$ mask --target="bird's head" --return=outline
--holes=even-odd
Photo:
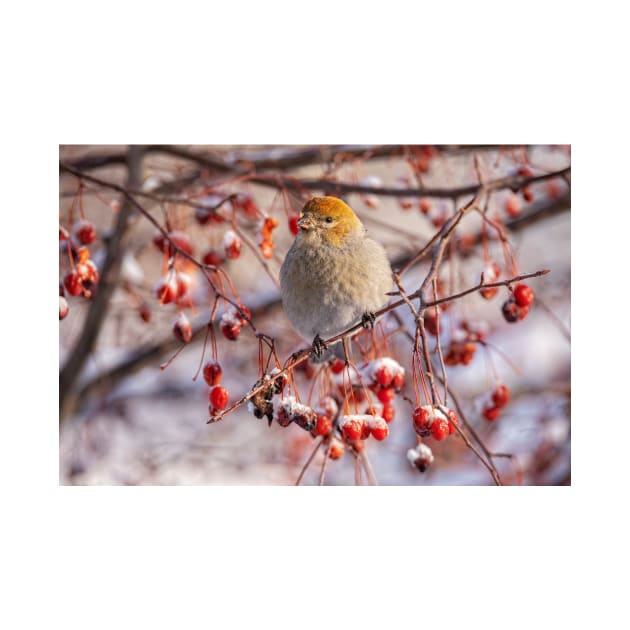
[[[300,229],[301,237],[307,240],[316,239],[337,247],[342,246],[348,239],[362,234],[364,230],[362,223],[348,205],[338,198],[329,196],[315,197],[308,201],[304,207],[297,224]]]

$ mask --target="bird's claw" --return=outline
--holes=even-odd
[[[374,328],[374,324],[376,320],[376,316],[371,312],[365,312],[362,316],[361,320],[361,324],[363,328],[369,330]]]
[[[312,345],[312,349],[314,354],[316,358],[320,358],[324,352],[327,348],[327,344],[322,340],[318,333],[314,339]]]

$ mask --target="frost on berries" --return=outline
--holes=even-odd
[[[192,337],[192,327],[186,315],[182,311],[178,316],[173,323],[172,327],[173,333],[176,338],[184,343],[188,343]]]
[[[490,262],[483,270],[483,278],[484,284],[496,282],[500,276],[500,268],[496,262]],[[479,292],[484,299],[490,299],[498,293],[499,287],[482,288]]]
[[[243,322],[234,309],[228,309],[222,316],[220,320],[220,329],[224,336],[229,340],[236,341],[240,333]]]
[[[248,410],[257,418],[261,418],[266,417],[270,426],[274,416],[273,396],[281,393],[285,385],[286,380],[284,376],[280,376],[274,379],[274,377],[280,372],[276,367],[268,374],[264,374],[262,378],[255,383],[252,389],[257,391],[249,400],[247,404]]]
[[[417,434],[422,437],[426,437],[430,436],[439,441],[456,432],[455,426],[459,421],[457,415],[453,410],[447,409],[447,413],[443,412],[440,408],[429,405],[416,407],[413,412],[412,416],[414,428]]]
[[[242,245],[241,240],[233,230],[227,230],[224,234],[222,242],[222,246],[226,257],[230,259],[236,259],[240,257]]]
[[[423,443],[421,443],[415,448],[409,449],[407,453],[407,458],[411,465],[418,469],[421,472],[425,472],[427,468],[431,465],[434,460],[433,454],[430,448]]]
[[[287,396],[278,403],[275,416],[277,421],[281,426],[285,427],[293,422],[302,428],[307,431],[311,431],[317,426],[317,413],[310,407],[298,402],[296,398],[292,396]]]

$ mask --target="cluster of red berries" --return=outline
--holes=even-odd
[[[417,406],[413,412],[412,416],[414,428],[417,434],[422,437],[426,437],[430,436],[439,441],[444,440],[447,436],[456,433],[455,425],[459,423],[458,415],[451,409],[446,409],[446,413],[436,406],[431,405]]]
[[[221,411],[227,407],[229,397],[228,390],[224,387],[220,385],[223,373],[222,369],[219,363],[215,361],[209,361],[204,365],[203,372],[203,377],[205,381],[210,388],[209,393],[209,413],[211,417],[215,415],[217,411]]]
[[[260,218],[261,212],[254,200],[249,194],[243,193],[238,193],[232,197],[231,202],[234,211],[242,213],[248,218],[252,220]]]
[[[534,291],[527,284],[520,283],[515,286],[509,299],[505,301],[502,307],[502,312],[506,321],[512,323],[524,319],[528,314],[535,297]]]
[[[63,285],[65,292],[72,296],[82,296],[88,299],[92,298],[94,294],[100,278],[99,272],[95,264],[90,258],[90,253],[87,247],[74,248],[71,242],[67,241],[67,247],[70,248],[73,264],[72,269],[64,276]]]
[[[367,388],[375,394],[382,406],[379,416],[388,423],[392,421],[395,415],[395,409],[393,402],[395,395],[400,392],[404,384],[405,369],[396,361],[389,357],[382,357],[369,362],[360,369],[361,379]],[[339,361],[330,366],[334,373],[340,366],[343,370],[343,363]],[[361,397],[363,392],[362,386],[356,393]]]
[[[64,227],[59,227],[60,252],[70,256],[71,264],[71,270],[66,273],[63,280],[59,282],[59,320],[65,319],[69,311],[69,305],[65,296],[66,292],[71,296],[81,296],[88,299],[93,298],[100,276],[97,266],[90,258],[90,252],[87,246],[93,243],[96,237],[96,231],[92,223],[85,219],[81,219],[72,226],[72,237]]]
[[[380,442],[389,436],[389,428],[385,419],[380,416],[369,414],[353,414],[340,416],[339,425],[343,436],[347,441],[362,440],[367,439],[370,435]]]
[[[482,414],[485,419],[489,421],[494,421],[499,417],[500,411],[510,400],[510,392],[506,385],[500,384],[495,387],[495,388],[490,394],[484,405]]]
[[[189,290],[192,284],[192,278],[187,274],[183,272],[170,269],[167,274],[159,279],[154,288],[154,294],[159,303],[163,305],[173,302],[179,305],[183,305],[184,299],[188,296]]]

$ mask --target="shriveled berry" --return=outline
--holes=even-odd
[[[529,306],[519,306],[513,298],[509,298],[502,306],[502,313],[506,322],[512,323],[519,321],[525,318],[529,311]]]
[[[211,404],[214,408],[218,410],[222,410],[226,408],[228,403],[229,397],[228,390],[222,386],[219,385],[212,387],[209,393],[209,400]]]

